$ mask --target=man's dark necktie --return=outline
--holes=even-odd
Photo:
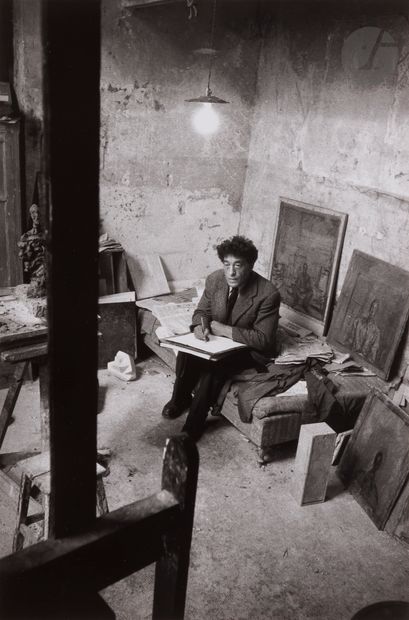
[[[238,287],[234,287],[236,288],[233,288],[229,296],[228,296],[226,308],[227,312],[226,317],[226,324],[230,325],[231,323],[231,317],[232,311],[238,296]]]

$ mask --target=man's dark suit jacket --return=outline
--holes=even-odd
[[[253,271],[252,271],[244,287],[240,290],[238,298],[233,308],[231,320],[233,340],[245,344],[268,357],[275,355],[276,335],[279,317],[280,295],[277,289],[270,281]],[[223,269],[214,272],[207,277],[204,292],[192,317],[192,327],[201,324],[202,316],[206,324],[210,324],[211,319],[226,324],[228,288]]]

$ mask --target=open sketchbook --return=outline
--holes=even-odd
[[[163,347],[171,348],[185,352],[207,359],[215,361],[239,349],[247,348],[247,345],[235,342],[225,337],[210,335],[208,341],[203,341],[196,338],[192,332],[187,334],[165,338],[161,339],[160,345]]]

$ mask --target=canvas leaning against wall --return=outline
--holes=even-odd
[[[350,352],[354,358],[375,372],[383,379],[388,379],[395,354],[404,331],[409,314],[409,272],[357,250],[354,250],[331,324],[327,339],[330,344],[341,350]]]
[[[355,426],[352,435],[341,460],[338,472],[343,482],[350,487],[351,492],[379,529],[383,529],[404,485],[409,473],[409,416],[379,391],[374,390],[366,399]]]
[[[280,291],[283,307],[282,316],[310,328],[319,335],[325,335],[328,328],[339,263],[347,220],[346,214],[280,197],[280,204],[277,222],[271,272],[271,279]]]

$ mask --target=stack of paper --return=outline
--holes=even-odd
[[[341,375],[356,376],[376,376],[376,373],[366,368],[365,368],[353,361],[347,361],[339,363],[334,362],[330,364],[325,364],[324,369],[329,373],[333,373]]]
[[[177,350],[210,360],[214,361],[239,349],[246,348],[246,345],[236,342],[224,337],[210,335],[208,341],[203,341],[196,338],[192,332],[184,335],[165,338],[159,342],[161,346]]]
[[[153,297],[141,299],[136,300],[136,305],[141,308],[147,309],[153,312],[153,308],[158,305],[177,304],[189,303],[192,302],[196,304],[198,303],[194,299],[196,296],[196,288],[191,288],[179,292],[171,293]]]
[[[155,305],[152,309],[152,313],[160,322],[162,327],[168,330],[169,335],[174,335],[185,334],[189,332],[193,313],[196,308],[196,304],[191,302],[187,302],[183,303],[171,303],[164,305]]]
[[[304,363],[309,358],[314,358],[328,363],[332,358],[333,354],[331,347],[327,344],[317,339],[316,337],[311,336],[304,338],[287,338],[282,346],[281,354],[275,358],[275,364],[299,364]]]
[[[333,350],[334,355],[332,361],[334,363],[341,364],[347,361],[352,359],[350,354],[348,353],[343,353],[339,351],[335,350]]]

